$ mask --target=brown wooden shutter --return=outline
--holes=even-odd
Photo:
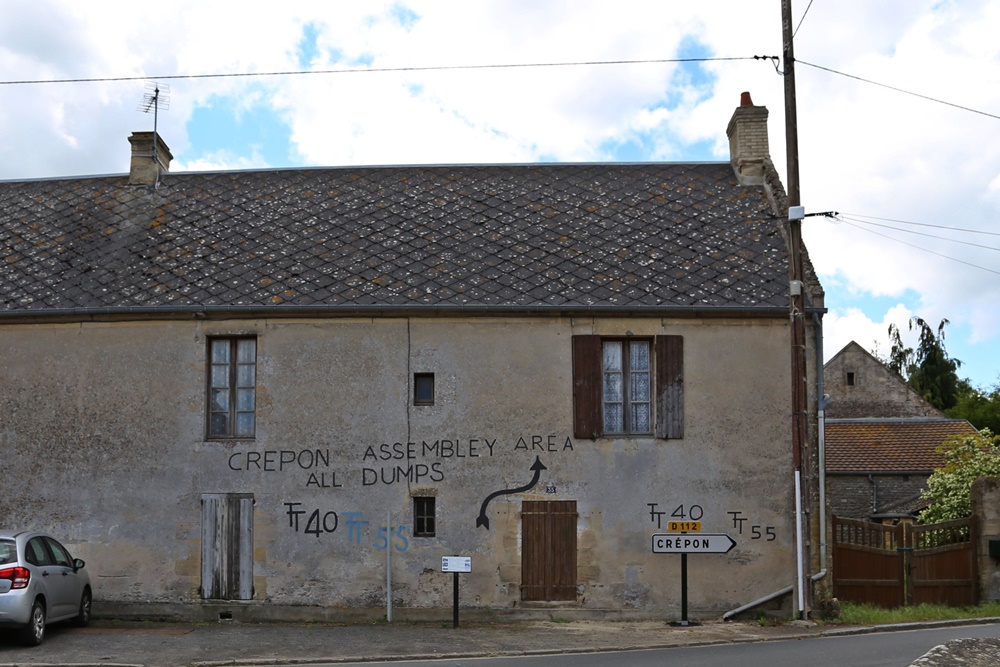
[[[573,413],[574,417],[573,432],[576,438],[596,439],[601,432],[601,376],[602,356],[601,337],[594,335],[572,336],[573,392]]]
[[[670,335],[672,336],[659,336],[655,338],[656,370],[656,438],[675,439],[683,437],[684,416],[683,411],[684,386],[683,379],[683,336]]]
[[[523,501],[522,506],[522,566],[521,599],[527,601],[576,601],[577,551],[577,510],[576,501]]]

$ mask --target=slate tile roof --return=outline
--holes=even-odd
[[[973,435],[978,432],[967,420],[938,419],[845,419],[826,421],[825,437],[826,451],[826,468],[829,473],[929,472],[944,464],[944,456],[936,451],[946,438],[953,435]]]
[[[787,310],[788,283],[785,244],[763,187],[739,186],[729,163],[709,164],[626,164],[348,168],[164,174],[158,187],[128,185],[126,176],[0,183],[0,316],[71,312],[82,309],[102,312],[242,308],[268,309],[339,308],[682,309]]]

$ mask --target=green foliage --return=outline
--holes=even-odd
[[[936,332],[920,317],[912,317],[909,322],[909,330],[919,329],[919,336],[917,349],[906,347],[895,324],[889,325],[889,335],[891,343],[890,356],[886,363],[889,369],[904,379],[908,385],[932,405],[941,410],[948,409],[956,405],[960,381],[956,372],[963,362],[949,357],[944,344],[945,328],[949,321],[942,318]]]
[[[954,607],[922,604],[917,606],[886,609],[870,605],[855,604],[844,602],[842,606],[842,613],[838,622],[842,624],[867,626],[925,621],[979,618],[992,618],[1000,615],[1000,602],[989,602],[973,607]]]
[[[928,488],[920,497],[930,502],[929,506],[920,516],[921,523],[929,524],[971,516],[971,485],[981,477],[1000,477],[1000,436],[994,435],[990,429],[984,428],[976,436],[954,436],[947,439],[938,449],[945,455],[945,466],[933,472],[928,481]]]
[[[1000,384],[995,385],[989,390],[974,388],[966,379],[959,382],[956,405],[944,412],[950,417],[968,420],[977,429],[988,428],[994,433],[1000,434]]]

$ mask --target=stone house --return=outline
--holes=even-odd
[[[920,497],[933,470],[944,464],[944,456],[936,450],[950,436],[976,434],[975,428],[966,420],[950,419],[927,402],[853,340],[824,366],[825,387],[830,397],[825,410],[825,436],[827,502],[833,514],[843,518],[857,518],[889,523],[915,520],[925,505]]]
[[[534,609],[664,616],[680,609],[680,555],[652,552],[651,537],[684,529],[730,536],[736,545],[726,553],[696,553],[711,541],[695,541],[688,569],[691,615],[717,615],[797,584],[797,545],[817,543],[816,395],[810,389],[803,534],[797,535],[792,445],[787,201],[767,153],[766,109],[748,103],[729,121],[730,163],[563,164],[367,167],[171,174],[169,147],[154,133],[133,133],[129,175],[0,183],[0,431],[5,463],[0,525],[51,529],[87,561],[95,586],[95,613],[207,617],[317,619],[384,615],[431,618],[450,610],[453,583],[444,556],[470,558],[460,581],[466,612],[493,615]],[[808,386],[816,387],[823,291],[806,261]],[[806,550],[809,574],[819,561]]]

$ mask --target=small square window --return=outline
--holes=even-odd
[[[433,405],[435,400],[434,393],[434,373],[414,373],[414,405]]]
[[[414,522],[414,527],[413,534],[417,537],[432,537],[436,535],[435,502],[436,498],[432,496],[413,496]]]

